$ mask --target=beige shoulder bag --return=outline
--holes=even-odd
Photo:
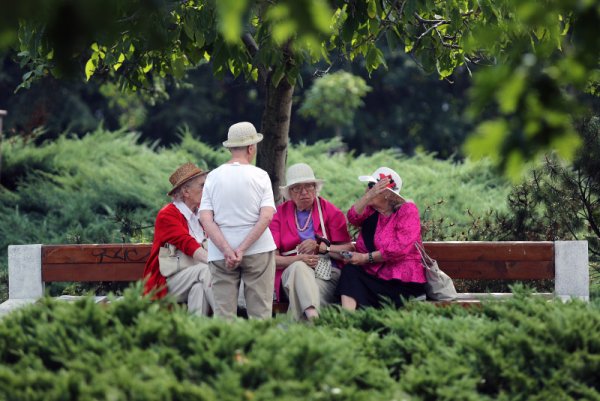
[[[195,264],[196,263],[193,258],[187,255],[173,245],[166,242],[160,249],[159,254],[159,268],[162,275],[166,277],[169,277],[186,268]]]

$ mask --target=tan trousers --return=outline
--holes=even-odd
[[[214,303],[210,271],[208,265],[204,263],[200,263],[189,267],[167,278],[168,294],[175,296],[178,302],[187,302],[189,312],[197,315],[208,316]]]
[[[233,270],[225,268],[225,259],[209,262],[212,277],[214,300],[214,316],[232,319],[237,315],[238,295],[241,279],[244,283],[244,295],[246,302],[246,308],[249,318],[265,319],[272,318],[273,288],[275,269],[275,255],[274,251],[244,256],[240,265]]]
[[[318,310],[322,307],[335,302],[335,290],[341,274],[341,270],[333,266],[330,280],[324,280],[315,278],[314,270],[305,263],[301,261],[296,261],[288,266],[284,271],[282,275],[282,285],[289,299],[288,315],[289,313],[294,320],[299,320],[304,317],[304,311],[308,308],[312,306]]]

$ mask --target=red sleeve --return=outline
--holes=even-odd
[[[185,218],[174,205],[170,205],[162,209],[157,216],[155,227],[155,235],[160,242],[160,247],[168,242],[189,256],[193,256],[194,252],[201,246],[189,233],[189,228]]]

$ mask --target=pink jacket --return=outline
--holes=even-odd
[[[418,208],[414,203],[406,202],[395,212],[389,216],[379,215],[374,237],[374,243],[376,250],[381,252],[384,262],[382,263],[367,264],[363,266],[366,272],[385,280],[396,279],[406,282],[424,283],[426,280],[420,256],[415,246],[416,241],[421,243],[421,226]],[[362,215],[357,214],[353,206],[347,213],[348,220],[352,225],[360,227],[364,220],[375,212],[373,208],[367,206]],[[356,242],[356,251],[363,253],[368,252],[360,232]]]
[[[290,200],[279,205],[269,227],[277,247],[280,253],[286,252],[295,249],[297,245],[301,242],[297,229],[294,216],[296,208],[294,202]],[[323,214],[323,219],[326,227],[327,237],[332,243],[343,243],[350,242],[351,238],[347,228],[346,220],[344,215],[336,206],[324,199],[319,197]],[[314,201],[312,214],[313,226],[316,234],[323,236],[316,201]],[[277,269],[275,279],[275,291],[279,300],[279,292],[281,277],[283,270]]]

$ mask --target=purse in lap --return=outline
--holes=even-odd
[[[193,258],[187,255],[173,245],[166,242],[160,249],[159,254],[159,269],[162,275],[168,278],[173,275],[186,268],[196,264]]]

